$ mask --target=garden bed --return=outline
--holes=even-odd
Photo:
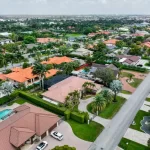
[[[110,105],[107,105],[105,109],[100,113],[99,112],[99,116],[104,118],[107,119],[112,119],[117,113],[123,105],[125,102],[127,100],[122,97],[117,96],[117,102],[109,104]],[[90,103],[87,107],[87,110],[92,113],[92,103],[94,102]]]

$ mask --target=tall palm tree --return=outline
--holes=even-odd
[[[0,63],[3,67],[4,66],[6,72],[7,62],[8,64],[5,53],[4,56],[2,53],[0,56]]]
[[[44,65],[40,63],[35,63],[33,67],[33,71],[31,72],[35,75],[38,75],[40,78],[40,84],[42,89],[44,89],[44,81],[45,75],[48,70],[46,66],[47,65]]]
[[[103,90],[101,93],[106,100],[106,101],[108,104],[112,102],[113,98],[113,93],[112,95],[111,91],[107,90]]]
[[[93,112],[97,112],[98,115],[99,111],[102,111],[106,106],[106,100],[101,94],[97,94],[94,99],[94,102],[92,104],[92,108]]]

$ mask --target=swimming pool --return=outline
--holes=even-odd
[[[10,114],[14,111],[11,109],[6,109],[2,111],[0,111],[0,119],[2,119],[2,120],[6,117],[8,117],[6,116]]]
[[[86,76],[89,72],[90,71],[86,72],[84,69],[80,71],[82,74],[86,74]]]

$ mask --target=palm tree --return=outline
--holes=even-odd
[[[131,81],[134,75],[133,74],[129,74],[129,80]]]
[[[0,55],[0,64],[5,67],[5,71],[6,71],[7,61],[5,53],[4,55]]]
[[[44,65],[40,63],[35,63],[33,67],[33,71],[31,72],[35,75],[38,75],[40,78],[40,84],[42,89],[44,89],[44,81],[45,75],[48,70],[46,66],[47,65]]]
[[[113,98],[113,96],[111,92],[109,91],[111,90],[103,90],[101,93],[106,100],[106,101],[108,104],[112,102]]]
[[[102,96],[104,95],[98,94],[97,94],[94,99],[94,102],[92,104],[92,108],[93,112],[97,112],[97,116],[98,114],[98,112],[103,110],[106,106],[106,99]]]

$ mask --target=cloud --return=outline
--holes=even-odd
[[[149,3],[150,5],[150,0],[0,0],[0,14],[150,14]]]

